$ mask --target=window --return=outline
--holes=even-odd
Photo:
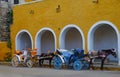
[[[14,4],[19,4],[19,0],[14,0]]]

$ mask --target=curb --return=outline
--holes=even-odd
[[[6,65],[11,66],[11,62],[0,62],[0,65]]]

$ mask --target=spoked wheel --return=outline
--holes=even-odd
[[[54,66],[54,68],[57,69],[61,69],[62,67],[62,62],[60,58],[61,57],[55,56],[53,59],[54,64],[53,62]]]
[[[17,56],[14,56],[11,61],[11,63],[13,67],[17,67],[19,64],[19,60]]]
[[[26,63],[27,67],[32,68],[33,64],[34,63],[30,60],[27,60]]]
[[[80,61],[75,61],[73,64],[73,69],[76,70],[81,70],[83,66],[82,62]]]
[[[89,62],[85,61],[83,61],[83,69],[87,70],[89,67]]]

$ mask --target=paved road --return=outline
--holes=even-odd
[[[44,68],[36,67],[32,68],[22,67],[12,68],[14,67],[8,66],[0,65],[0,77],[120,77],[120,71],[99,71],[85,70],[80,71],[68,70],[63,69],[61,70],[56,70],[52,68]]]

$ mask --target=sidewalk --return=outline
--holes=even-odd
[[[0,65],[6,65],[11,66],[11,62],[0,62]]]
[[[106,63],[105,65],[104,63],[103,70],[109,70],[114,71],[112,70],[116,71],[120,71],[120,65],[119,65],[116,63]],[[100,65],[102,64],[99,63],[98,63],[94,64],[95,71],[96,70],[100,70]]]

